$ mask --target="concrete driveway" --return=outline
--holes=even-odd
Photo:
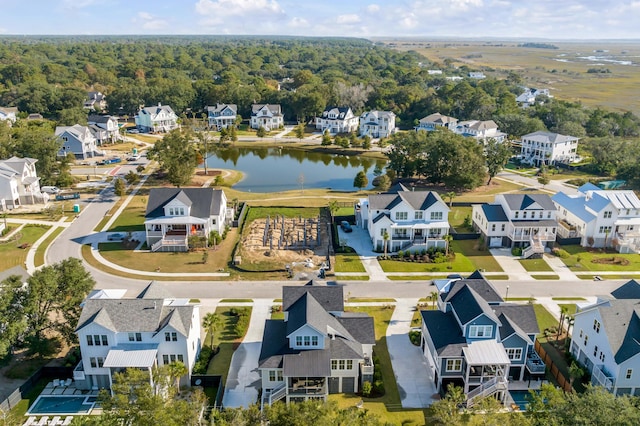
[[[421,352],[420,347],[413,345],[410,341],[408,336],[411,326],[411,322],[418,300],[419,299],[396,299],[397,303],[386,332],[387,345],[403,408],[423,408],[428,407],[435,401],[432,397],[436,392],[432,371],[426,359]]]
[[[366,230],[355,225],[352,228],[352,232],[348,233],[345,232],[338,226],[338,235],[341,245],[349,246],[355,250],[359,257],[366,271],[369,276],[370,280],[383,281],[389,280],[377,260],[378,253],[375,253],[372,249],[372,245],[370,237],[367,230]]]
[[[222,403],[224,407],[236,408],[241,407],[247,408],[252,404],[256,403],[261,385],[261,378],[258,369],[258,364],[265,324],[266,319],[270,318],[273,299],[254,299],[252,312],[248,330],[242,342],[233,355],[225,386],[225,390]]]

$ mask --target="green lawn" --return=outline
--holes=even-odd
[[[560,278],[559,276],[554,274],[550,275],[535,274],[531,274],[531,277],[536,280],[559,280]]]
[[[27,248],[32,245],[50,228],[49,226],[33,225],[26,225],[13,236],[17,239],[12,238],[10,241],[0,243],[0,272],[15,266],[24,266],[29,249]],[[28,247],[23,249],[18,247],[22,245],[28,245]]]
[[[574,303],[570,303],[568,304],[559,304],[559,307],[563,308],[563,307],[567,309],[567,314],[572,316],[575,315],[575,314],[577,310],[577,305]]]
[[[220,350],[213,358],[210,363],[207,370],[207,374],[218,375],[223,375],[223,383],[226,383],[226,381],[233,353],[237,348],[244,337],[244,333],[241,335],[236,334],[235,327],[239,317],[231,315],[231,310],[234,309],[238,311],[245,311],[250,319],[252,307],[218,307],[215,312],[221,317],[222,323],[218,330],[214,335],[214,346],[218,346]],[[211,336],[207,335],[205,339],[205,344],[209,344]]]
[[[148,200],[148,196],[144,195],[134,195],[130,202],[114,222],[109,229],[109,231],[116,232],[121,232],[144,231],[144,224],[147,200]]]
[[[472,211],[472,207],[462,207],[454,206],[449,213],[448,220],[450,225],[455,228],[461,227],[463,223],[466,216],[471,217]]]
[[[366,312],[374,318],[376,342],[374,353],[380,361],[385,389],[385,395],[378,398],[363,398],[353,395],[330,395],[329,399],[336,400],[341,407],[354,407],[358,401],[363,400],[365,409],[379,416],[383,422],[396,425],[426,425],[427,410],[413,409],[402,409],[399,391],[396,383],[386,342],[386,331],[394,309],[380,306],[374,307],[356,307],[348,308],[349,311]]]
[[[471,272],[475,270],[474,266],[470,260],[460,253],[456,253],[456,257],[453,261],[442,263],[418,263],[393,260],[380,260],[379,262],[384,272]]]
[[[640,256],[635,254],[604,253],[597,250],[589,251],[585,248],[576,245],[562,246],[562,248],[570,253],[570,257],[561,259],[571,270],[576,271],[632,271],[640,271]],[[608,263],[594,263],[593,260],[623,260],[628,263],[627,265]]]
[[[44,265],[45,261],[45,253],[47,248],[53,241],[58,236],[66,229],[62,227],[57,227],[39,246],[36,251],[34,259],[34,263],[36,267]]]
[[[350,207],[339,207],[337,211],[334,215],[335,216],[354,216],[354,207],[352,206],[348,206]]]
[[[503,270],[488,250],[484,249],[479,251],[476,246],[478,242],[477,240],[455,240],[451,242],[451,249],[456,253],[461,253],[471,261],[475,270],[480,269],[489,272],[503,272]]]
[[[443,277],[436,277],[428,275],[401,275],[397,276],[393,275],[395,276],[388,276],[388,279],[394,281],[416,281],[431,280],[441,278],[445,278]]]
[[[552,314],[542,305],[538,304],[533,305],[540,332],[538,339],[540,340],[545,339],[543,333],[545,329],[558,326],[558,322]]]
[[[272,219],[277,215],[283,215],[288,218],[293,218],[300,217],[309,219],[310,218],[317,218],[321,209],[315,207],[309,208],[302,207],[298,208],[294,207],[251,207],[247,213],[246,220],[248,224],[255,220],[261,218],[265,218],[269,215]]]
[[[522,264],[526,271],[531,272],[553,272],[553,270],[547,263],[544,259],[521,259],[517,260]]]
[[[341,254],[336,254],[334,268],[335,272],[366,272],[365,268],[356,253],[343,253]]]

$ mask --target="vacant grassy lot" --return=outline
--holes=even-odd
[[[448,220],[450,225],[455,228],[461,228],[466,217],[471,218],[472,211],[472,207],[463,207],[453,206],[449,214]]]
[[[572,255],[562,260],[572,271],[621,271],[640,271],[640,256],[633,254],[606,253],[598,251],[590,251],[578,245],[571,245],[561,247]],[[613,261],[615,259],[624,259],[628,264],[626,265],[614,263],[595,263],[594,260],[598,260],[605,261],[609,260]]]
[[[456,253],[455,259],[449,262],[441,263],[421,263],[407,262],[387,259],[385,260],[380,260],[379,262],[384,272],[472,272],[474,269],[472,262],[466,257],[460,253]]]
[[[345,253],[341,254],[335,254],[335,263],[334,268],[335,272],[366,272],[365,268],[356,253]]]
[[[312,208],[300,207],[297,208],[293,207],[251,207],[247,213],[246,220],[248,224],[257,219],[265,218],[269,215],[272,219],[277,215],[283,215],[288,218],[295,218],[300,217],[309,219],[310,218],[317,218],[320,212],[320,208],[310,207]]]
[[[50,228],[48,226],[32,225],[25,225],[22,229],[15,234],[9,241],[0,243],[0,271],[6,270],[15,266],[24,266],[29,248],[34,243]],[[25,245],[25,249],[19,247]]]
[[[531,272],[552,272],[553,270],[544,259],[520,259],[518,260],[522,265],[526,271]]]
[[[361,398],[364,402],[364,408],[379,416],[382,420],[395,425],[426,425],[427,410],[406,410],[401,408],[400,396],[393,371],[386,341],[386,330],[393,312],[393,307],[375,306],[377,307],[359,307],[347,308],[347,310],[355,312],[366,312],[374,318],[376,342],[374,354],[379,357],[385,389],[385,395],[378,398],[364,398],[354,395],[331,395],[329,399],[336,400],[341,407],[353,407]]]
[[[241,342],[246,332],[246,327],[241,334],[238,335],[236,325],[240,317],[239,315],[233,315],[232,311],[246,314],[250,319],[252,307],[218,307],[215,312],[221,319],[221,325],[218,330],[214,335],[214,346],[218,346],[220,349],[219,353],[214,356],[209,365],[206,374],[223,375],[223,382],[226,383],[228,373],[233,353]],[[208,335],[204,342],[210,342],[210,336]],[[247,328],[248,326],[248,318],[247,320]]]
[[[131,200],[127,206],[118,217],[111,226],[108,231],[115,232],[123,232],[144,231],[144,225],[146,206],[148,199],[148,195],[137,195],[133,196]],[[123,201],[126,197],[121,197]],[[121,205],[122,201],[116,205]]]
[[[504,181],[495,177],[490,184],[492,185],[482,185],[474,190],[460,194],[460,195],[454,198],[454,201],[461,202],[471,202],[475,203],[490,202],[494,201],[494,196],[501,193],[522,191],[525,187],[511,182]]]
[[[488,272],[503,272],[503,270],[488,250],[479,250],[476,248],[477,240],[455,240],[451,242],[451,249],[457,253],[461,253],[470,260],[473,265],[474,270],[481,269]]]

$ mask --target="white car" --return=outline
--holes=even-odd
[[[136,161],[140,159],[140,155],[139,154],[135,154],[126,158],[127,161]]]

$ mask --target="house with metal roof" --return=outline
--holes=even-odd
[[[450,209],[437,192],[431,191],[409,191],[405,186],[399,186],[386,193],[374,194],[360,200],[359,206],[356,210],[356,222],[358,226],[367,230],[371,239],[375,251],[384,251],[386,245],[387,252],[393,252],[410,248],[425,249],[432,247],[446,247],[446,242],[444,238],[449,232],[448,214]],[[388,239],[384,240],[387,233]]]
[[[439,113],[433,113],[419,120],[419,125],[414,129],[417,131],[421,130],[428,131],[433,131],[438,128],[445,128],[453,131],[457,125],[459,119],[452,117],[446,116]]]
[[[368,135],[372,138],[378,138],[387,137],[396,132],[396,127],[395,123],[396,115],[390,111],[382,111],[372,110],[362,114],[359,119],[359,132],[360,136],[364,136]]]
[[[79,341],[82,359],[73,371],[77,389],[86,389],[111,388],[113,374],[129,368],[138,368],[149,372],[149,380],[153,383],[152,369],[180,360],[187,367],[188,373],[182,380],[182,384],[189,384],[192,369],[201,347],[199,306],[186,299],[179,299],[171,297],[159,282],[151,282],[136,298],[123,298],[121,292],[95,292],[83,302],[81,313],[76,331]],[[116,298],[109,297],[114,294]]]
[[[640,253],[640,200],[632,190],[604,190],[592,184],[586,184],[578,189],[578,193],[574,195],[569,195],[562,192],[557,193],[551,198],[557,208],[559,222],[558,235],[563,238],[577,238],[583,247],[613,247],[621,253]]]
[[[322,132],[328,130],[330,134],[347,133],[358,131],[359,118],[354,115],[350,107],[328,107],[322,112],[321,116],[315,118],[315,127]]]
[[[373,371],[372,353],[375,342],[373,318],[364,313],[344,312],[343,287],[312,281],[303,286],[283,286],[283,304],[284,320],[266,320],[259,359],[262,387],[262,405],[270,404],[283,399],[286,403],[310,400],[326,400],[330,393],[357,393],[366,381],[373,383]]]
[[[493,139],[499,143],[503,143],[507,135],[499,130],[497,124],[492,120],[481,121],[477,120],[472,120],[468,121],[463,121],[457,124],[453,129],[454,132],[463,136],[473,138],[485,145],[489,139]]]
[[[251,128],[256,129],[263,128],[267,131],[280,128],[284,126],[284,117],[282,113],[281,106],[277,104],[253,104],[250,120],[250,124]]]
[[[521,149],[521,158],[522,162],[537,166],[548,165],[553,165],[557,163],[570,163],[576,161],[578,157],[577,153],[577,149],[579,138],[545,131],[537,131],[522,136],[520,141]]]
[[[233,216],[233,211],[227,207],[227,199],[223,191],[210,188],[151,188],[149,195],[145,217],[145,226],[147,246],[153,251],[188,251],[190,237],[200,237],[208,240],[213,230],[221,234]]]
[[[631,395],[640,396],[640,286],[635,280],[631,280],[612,292],[609,296],[599,296],[596,303],[579,305],[575,316],[570,351],[577,360],[590,374],[592,385],[600,386],[617,395]]]
[[[480,272],[477,271],[467,278],[453,282],[438,294],[436,310],[421,310],[422,324],[421,350],[433,375],[438,392],[445,393],[449,384],[461,387],[465,393],[467,407],[474,405],[484,398],[492,396],[505,403],[510,402],[509,389],[521,384],[523,380],[544,378],[545,365],[535,350],[535,340],[539,330],[533,306],[506,303],[493,287]]]
[[[233,104],[217,104],[214,106],[207,106],[207,112],[209,127],[219,131],[235,125],[237,117],[237,105]]]
[[[157,106],[144,107],[140,108],[137,115],[134,117],[136,126],[139,131],[148,133],[167,132],[178,128],[179,126],[177,122],[178,117],[170,106],[159,103]]]
[[[472,220],[474,229],[481,233],[487,246],[492,248],[497,247],[523,247],[523,257],[529,257],[533,255],[541,255],[546,247],[552,246],[555,241],[558,224],[556,217],[556,207],[548,194],[502,194],[496,195],[493,203],[487,204],[477,204],[472,206]]]

